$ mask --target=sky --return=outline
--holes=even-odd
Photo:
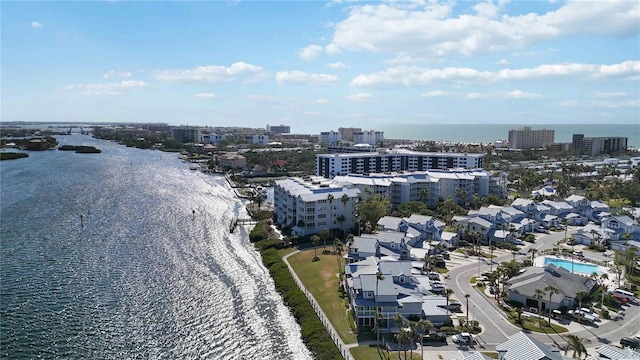
[[[174,125],[265,127],[269,125],[289,124],[293,133],[314,133],[348,127],[368,129],[399,124],[640,124],[640,1],[410,1],[362,2],[346,1],[76,1],[4,1],[0,2],[1,30],[1,121],[166,123]]]

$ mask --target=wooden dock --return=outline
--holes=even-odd
[[[237,218],[233,217],[231,221],[229,228],[230,233],[233,233],[237,226],[240,225],[252,224],[256,224],[259,222],[258,221],[251,218]]]

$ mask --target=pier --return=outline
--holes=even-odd
[[[230,233],[233,233],[237,226],[240,225],[252,224],[256,224],[259,222],[258,221],[251,218],[237,218],[233,217],[231,221],[229,227],[229,228]]]

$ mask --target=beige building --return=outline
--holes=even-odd
[[[554,143],[554,130],[540,129],[542,130],[532,130],[531,127],[525,127],[521,129],[510,129],[508,139],[510,149],[527,149],[544,147],[545,145]]]
[[[219,166],[234,169],[246,169],[246,159],[244,156],[237,153],[225,153],[218,158]]]

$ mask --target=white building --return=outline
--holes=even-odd
[[[354,132],[353,139],[354,143],[362,143],[366,144],[375,145],[383,141],[384,137],[384,133],[381,131],[368,130],[370,131]]]
[[[483,165],[484,154],[442,153],[419,152],[401,149],[387,152],[378,152],[339,154],[316,154],[316,175],[330,178],[339,175],[377,173],[404,171],[424,171],[434,169],[452,169],[456,168],[475,169],[481,169]]]
[[[449,171],[433,170],[422,172],[385,174],[377,173],[366,175],[353,174],[344,176],[336,176],[333,180],[335,184],[357,188],[363,193],[368,189],[373,193],[388,197],[394,208],[405,202],[412,201],[421,201],[431,208],[435,207],[439,200],[444,200],[450,197],[459,203],[470,202],[476,193],[480,198],[489,195],[489,190],[497,186],[490,186],[494,178],[490,172],[481,169],[471,170],[458,169]],[[463,194],[466,198],[457,198]]]
[[[245,136],[245,140],[254,144],[265,145],[265,146],[269,144],[269,135],[255,134],[253,135],[247,135]]]
[[[218,134],[212,133],[210,134],[204,134],[203,137],[203,142],[211,144],[217,144],[223,141],[227,141],[227,135],[223,134]]]
[[[274,190],[274,213],[277,221],[282,227],[289,226],[294,234],[303,236],[318,233],[323,229],[338,229],[347,230],[356,226],[355,210],[360,191],[355,188],[347,188],[332,184],[327,179],[315,177],[307,177],[303,178],[290,178],[275,181]]]
[[[332,131],[325,132],[321,132],[320,135],[320,142],[322,143],[329,144],[333,144],[341,141],[342,139],[342,133],[338,132],[331,130]]]

